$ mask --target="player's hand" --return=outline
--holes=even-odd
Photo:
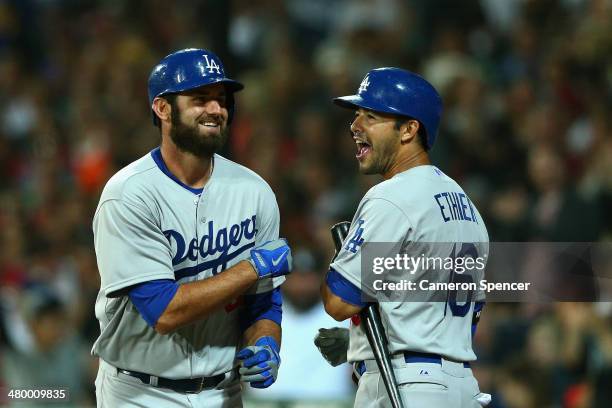
[[[347,354],[349,343],[349,330],[345,328],[336,327],[331,329],[321,328],[320,327],[319,332],[315,337],[314,342],[317,347],[325,359],[334,367],[346,362],[347,362]]]
[[[258,339],[254,346],[249,346],[243,349],[237,354],[236,358],[241,361],[241,367],[239,370],[241,377],[241,381],[250,383],[250,386],[254,388],[267,388],[276,381],[280,364],[279,347],[273,337],[266,336]]]
[[[252,249],[251,248],[249,261],[253,266],[258,275],[258,279],[272,278],[290,273],[292,268],[292,258],[291,251],[286,240],[283,238],[278,239],[266,242]]]

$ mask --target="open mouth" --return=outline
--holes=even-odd
[[[357,150],[356,159],[360,160],[364,159],[367,154],[371,151],[371,145],[364,141],[362,141],[358,140],[357,142],[356,140]]]

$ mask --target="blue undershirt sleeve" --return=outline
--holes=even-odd
[[[154,327],[159,319],[178,290],[178,285],[175,280],[167,279],[160,279],[146,282],[133,286],[129,292],[129,298],[149,326]]]
[[[345,302],[358,307],[365,307],[366,303],[361,300],[361,293],[360,289],[345,278],[333,268],[328,271],[326,279],[326,283],[332,293],[340,298]]]
[[[263,319],[271,320],[280,325],[282,321],[282,295],[279,286],[271,291],[268,292],[244,296],[244,307],[240,317],[240,327],[242,331],[244,331],[257,321]]]

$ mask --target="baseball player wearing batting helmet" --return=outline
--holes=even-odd
[[[95,247],[101,283],[95,310],[102,331],[91,352],[101,359],[95,387],[98,407],[242,407],[240,379],[257,388],[266,388],[275,381],[280,363],[279,353],[281,330],[282,301],[279,286],[291,269],[291,252],[285,240],[279,238],[279,211],[274,194],[266,182],[253,172],[216,154],[226,138],[234,110],[234,93],[242,89],[242,85],[226,76],[222,63],[214,53],[202,49],[184,49],[166,56],[152,70],[148,83],[150,109],[161,134],[161,146],[116,173],[105,186],[93,220]]]
[[[349,332],[344,329],[321,329],[315,341],[325,358],[334,366],[348,360],[353,365],[359,383],[354,407],[390,407],[390,402],[358,315],[365,306],[362,295],[362,247],[369,243],[395,243],[408,255],[445,259],[457,256],[486,257],[488,253],[488,235],[482,218],[469,198],[457,183],[430,163],[428,152],[435,142],[442,109],[442,101],[434,87],[423,78],[411,72],[396,68],[379,68],[369,72],[360,84],[357,94],[334,99],[335,104],[355,111],[350,130],[357,147],[356,157],[361,174],[382,174],[384,181],[370,189],[360,202],[343,245],[332,263],[321,288],[326,311],[339,322],[352,317]],[[450,296],[446,302],[381,302],[377,304],[386,333],[393,367],[403,406],[424,408],[479,407],[489,396],[481,393],[468,363],[477,359],[472,349],[472,332],[473,316],[483,307],[484,293],[476,292],[463,303]],[[428,277],[418,274],[412,279]]]

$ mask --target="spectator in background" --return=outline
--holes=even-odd
[[[40,389],[44,387],[51,389],[65,389],[69,395],[69,402],[62,406],[78,407],[93,402],[88,399],[87,389],[89,353],[88,346],[81,341],[72,327],[66,311],[59,299],[45,289],[40,287],[27,290],[21,299],[18,311],[25,324],[21,337],[14,337],[14,345],[2,345],[2,358],[0,370],[5,386],[9,389]],[[13,324],[18,321],[13,315]],[[9,328],[14,330],[15,326]]]
[[[547,145],[535,145],[530,149],[528,163],[529,175],[535,189],[535,193],[529,213],[527,222],[529,226],[527,240],[531,241],[586,242],[595,242],[600,236],[602,225],[598,207],[593,203],[582,198],[572,184],[567,183],[567,171],[561,156],[555,149]]]

